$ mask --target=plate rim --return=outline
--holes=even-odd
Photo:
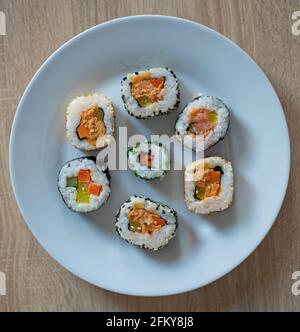
[[[116,293],[132,296],[155,297],[176,295],[202,288],[207,286],[224,277],[240,266],[248,257],[252,255],[268,234],[275,223],[284,201],[288,187],[291,167],[291,145],[288,125],[282,105],[277,93],[274,87],[262,68],[258,65],[250,55],[237,44],[227,37],[211,28],[200,23],[183,18],[174,16],[162,15],[133,15],[112,19],[93,26],[81,32],[65,42],[47,57],[32,77],[26,87],[18,104],[13,120],[11,128],[9,144],[9,170],[12,187],[16,202],[25,223],[34,237],[43,249],[61,266],[66,269],[77,277],[97,287]],[[251,251],[238,260],[238,262],[227,268],[225,272],[218,274],[207,283],[192,287],[180,287],[176,292],[172,291],[165,291],[157,293],[149,293],[141,291],[127,292],[117,287],[113,287],[97,283],[96,281],[71,267],[67,263],[62,260],[42,243],[25,215],[20,202],[14,180],[15,175],[15,167],[12,159],[13,151],[15,144],[15,137],[14,132],[17,125],[19,116],[23,107],[25,100],[30,93],[32,86],[47,65],[62,52],[70,44],[81,38],[86,34],[90,33],[95,30],[100,29],[122,22],[126,23],[130,21],[140,19],[158,19],[175,21],[191,25],[200,29],[205,30],[223,39],[245,56],[254,64],[261,73],[268,84],[281,110],[283,120],[282,125],[284,127],[287,152],[287,157],[283,185],[281,192],[280,203],[274,210],[272,220],[264,235],[256,241],[255,245]]]

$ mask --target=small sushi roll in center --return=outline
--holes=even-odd
[[[169,113],[171,111],[175,110],[179,102],[179,87],[177,79],[173,71],[167,68],[153,68],[151,69],[129,74],[121,81],[121,93],[125,108],[130,115],[140,119],[149,118],[160,115]]]
[[[209,157],[194,162],[187,166],[185,172],[185,201],[188,209],[193,212],[199,214],[209,214],[209,213],[223,210],[229,207],[233,198],[233,172],[231,163],[219,157]]]
[[[88,157],[84,158],[80,158],[69,161],[62,168],[58,177],[58,188],[66,205],[72,210],[76,212],[88,212],[96,210],[105,204],[110,194],[110,184],[108,172],[108,169],[104,168],[102,169],[97,166],[94,157]]]
[[[70,143],[81,150],[92,150],[105,147],[111,143],[115,128],[115,118],[114,109],[111,100],[103,95],[94,93],[93,95],[77,97],[70,103],[67,109],[67,124],[66,122],[67,137]]]
[[[229,124],[229,109],[221,100],[215,97],[207,96],[199,96],[189,103],[180,114],[175,124],[176,137],[186,146],[198,152],[205,150],[219,142],[226,135]]]
[[[170,167],[170,159],[168,150],[162,145],[164,144],[157,142],[145,141],[136,144],[135,146],[128,149],[128,162],[129,168],[133,171],[135,175],[143,179],[148,180],[159,179],[163,179]]]
[[[167,244],[175,235],[177,227],[177,215],[175,211],[169,207],[161,203],[155,202],[148,198],[140,196],[132,196],[120,208],[116,216],[116,229],[121,238],[132,244],[139,246],[139,247],[151,250],[157,250]]]

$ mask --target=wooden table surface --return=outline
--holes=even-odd
[[[0,36],[0,165],[1,169],[0,200],[0,270],[5,272],[7,280],[7,296],[0,296],[0,311],[150,311],[288,311],[300,311],[300,296],[291,295],[292,272],[300,269],[300,177],[298,172],[300,163],[300,38],[291,34],[291,13],[300,9],[300,1],[294,0],[85,0],[0,0],[0,10],[6,14],[7,36]],[[275,224],[259,248],[243,263],[231,273],[211,285],[195,291],[179,295],[159,298],[142,298],[120,295],[95,287],[76,277],[57,264],[36,241],[26,226],[17,207],[11,186],[8,168],[8,150],[11,127],[18,101],[32,76],[48,56],[63,43],[80,32],[96,24],[119,17],[139,14],[162,14],[183,17],[209,26],[230,38],[248,52],[263,69],[271,80],[281,100],[289,126],[292,148],[292,167],[289,187],[283,206]]]

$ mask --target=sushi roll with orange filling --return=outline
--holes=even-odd
[[[125,108],[129,114],[139,119],[151,118],[155,116],[166,114],[176,109],[179,103],[179,87],[177,79],[173,71],[167,68],[152,68],[152,69],[131,73],[124,77],[121,83],[121,94]]]
[[[234,186],[233,171],[231,163],[219,157],[209,157],[193,162],[185,168],[185,201],[188,209],[197,214],[208,214],[212,212],[221,211],[226,209],[231,205],[233,198]]]
[[[141,196],[132,196],[121,206],[116,216],[116,223],[115,225],[117,232],[121,238],[130,243],[139,247],[155,251],[163,247],[175,236],[177,227],[177,215],[175,211],[166,205],[161,203],[156,202],[148,198]]]
[[[66,135],[69,142],[77,148],[87,151],[105,147],[111,143],[115,130],[115,114],[113,105],[111,100],[102,94],[94,93],[96,94],[85,96],[81,96],[74,99],[68,106],[66,115],[67,119],[66,126]]]
[[[66,205],[72,210],[76,212],[90,212],[99,209],[106,202],[109,197],[111,189],[110,188],[110,180],[107,168],[101,168],[97,165],[94,157],[83,157],[85,158],[80,158],[69,161],[63,166],[59,173],[58,180],[58,188]]]
[[[219,99],[215,97],[202,95],[197,97],[190,102],[179,115],[175,127],[176,137],[186,146],[198,152],[203,151],[216,144],[226,135],[229,124],[230,115],[228,107]]]
[[[170,167],[170,158],[169,153],[167,149],[162,143],[154,141],[145,141],[139,142],[134,146],[128,149],[128,162],[129,168],[133,171],[136,176],[146,180],[160,179],[162,180],[165,176]]]

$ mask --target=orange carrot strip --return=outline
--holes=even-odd
[[[79,126],[77,129],[77,132],[80,138],[81,139],[87,137],[89,135],[89,131],[87,127],[83,126]]]
[[[162,88],[164,83],[165,79],[164,77],[159,77],[161,78],[155,78],[150,80],[153,86],[160,89]]]
[[[96,196],[99,196],[101,191],[102,191],[102,186],[96,183],[92,182],[91,182],[88,187],[88,193]]]
[[[78,176],[78,181],[81,182],[90,182],[91,178],[90,174],[90,170],[85,170],[83,169],[79,171]]]

